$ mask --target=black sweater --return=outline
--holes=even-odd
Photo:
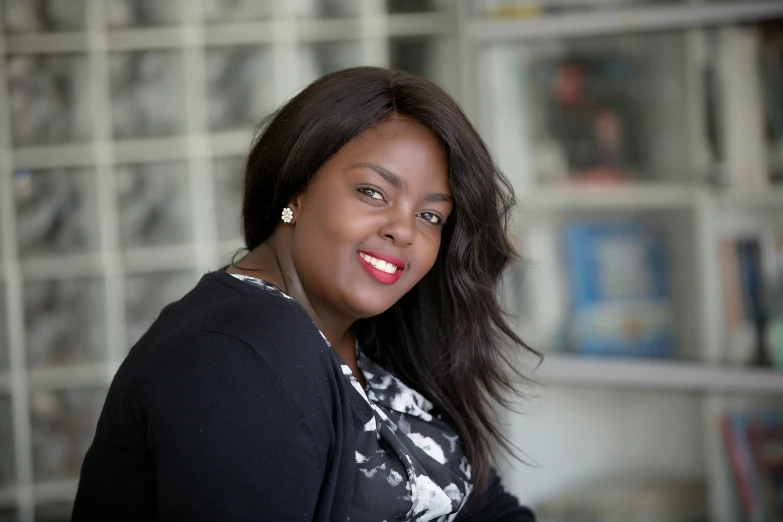
[[[339,355],[327,348],[307,313],[294,301],[280,299],[221,270],[204,275],[196,287],[180,300],[167,306],[141,340],[134,346],[112,382],[93,442],[83,464],[72,520],[76,522],[99,520],[126,521],[348,521],[355,474],[354,433],[372,417],[371,408],[341,374]],[[461,513],[456,521],[533,521],[533,516],[495,482],[472,513]]]

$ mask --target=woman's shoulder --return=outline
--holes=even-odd
[[[150,352],[153,358],[158,357],[197,332],[210,332],[251,347],[260,354],[274,352],[294,346],[301,350],[322,350],[324,342],[319,332],[301,306],[274,287],[249,284],[223,271],[206,273],[195,287],[180,299],[166,306],[145,334],[130,351]]]
[[[173,412],[192,409],[208,423],[211,419],[218,423],[230,412],[213,406],[217,404],[231,405],[232,411],[262,411],[304,426],[315,438],[331,431],[340,413],[340,404],[347,406],[351,400],[346,394],[341,370],[333,350],[327,346],[316,327],[299,305],[272,293],[251,287],[242,281],[215,277],[208,273],[192,291],[165,309],[140,342],[135,345],[114,378],[107,403],[122,410],[129,406],[149,422],[168,423]]]
[[[221,367],[228,372],[237,372],[237,364],[246,371],[268,371],[275,376],[275,380],[263,379],[270,385],[275,381],[291,383],[337,380],[341,373],[338,356],[325,343],[320,333],[304,310],[294,301],[277,292],[251,285],[224,272],[212,272],[205,275],[193,289],[181,299],[167,306],[143,337],[131,350],[120,370],[129,382],[149,379],[164,380],[183,377],[175,374],[189,368],[196,368],[200,363],[211,364],[217,372]],[[303,390],[288,390],[300,394]]]

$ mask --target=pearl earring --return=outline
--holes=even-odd
[[[289,207],[285,207],[282,212],[282,221],[287,224],[291,222],[293,218],[293,212]]]

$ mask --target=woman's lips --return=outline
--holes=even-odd
[[[403,272],[405,264],[397,258],[384,254],[359,251],[357,254],[357,258],[368,273],[381,283],[386,284],[393,284],[399,280]],[[395,271],[391,274],[389,270],[391,266]]]

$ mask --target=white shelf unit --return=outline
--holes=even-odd
[[[76,492],[78,466],[108,385],[131,344],[165,304],[181,296],[204,273],[225,263],[240,246],[237,191],[241,184],[241,162],[248,150],[255,123],[328,69],[361,64],[427,68],[421,72],[459,95],[455,45],[457,19],[453,4],[440,0],[420,3],[424,8],[406,13],[406,3],[393,0],[363,0],[295,2],[210,2],[264,8],[264,16],[210,21],[202,8],[211,1],[165,0],[146,7],[167,9],[167,17],[159,24],[111,27],[109,10],[135,0],[84,0],[84,18],[77,28],[33,32],[11,27],[0,16],[0,301],[0,521],[30,522],[47,519],[44,510],[52,506],[64,513]],[[78,137],[34,140],[20,135],[18,77],[41,60],[78,60],[84,70],[74,98],[88,125]],[[32,251],[20,233],[22,186],[35,181],[37,172],[51,171],[85,180],[78,190],[79,203],[89,200],[82,223],[90,235],[77,249],[62,244]],[[79,309],[86,298],[95,317],[88,323],[93,352],[48,362],[31,347],[43,342],[30,325],[29,295],[52,295]],[[172,74],[165,106],[181,104],[164,132],[130,131],[117,119],[136,116],[119,103],[118,71],[150,56],[155,58],[144,63],[151,75],[163,64]],[[130,243],[125,231],[127,215],[134,215],[134,181],[165,176],[178,184],[169,194],[180,216],[178,229],[162,240]],[[216,120],[214,105],[221,102],[221,89],[232,89],[213,78],[230,59],[239,60],[241,73],[261,59],[263,76],[252,80],[250,94],[261,92],[261,101],[247,100],[248,113],[264,108],[257,120]],[[73,439],[67,476],[47,468],[37,456],[51,423],[44,414],[60,407],[74,408],[73,422],[89,426]],[[348,8],[340,17],[319,18],[318,10],[325,5]],[[3,464],[11,442],[11,467]],[[145,166],[171,166],[145,173]],[[73,190],[70,179],[61,189]],[[81,295],[74,288],[90,287]],[[10,441],[2,439],[8,426]]]
[[[486,43],[574,37],[606,35],[635,32],[685,29],[715,25],[754,22],[783,16],[783,6],[776,0],[739,0],[741,1],[691,3],[679,1],[650,6],[610,7],[589,12],[556,15],[517,20],[478,20],[470,22],[467,29],[469,38],[477,42]]]
[[[709,145],[705,133],[705,81],[689,62],[703,58],[707,33],[715,28],[783,18],[783,3],[774,0],[645,2],[641,1],[593,2],[594,8],[583,8],[591,2],[570,2],[575,7],[560,14],[546,14],[545,6],[568,2],[476,2],[462,1],[462,54],[474,66],[474,73],[463,76],[464,103],[515,189],[519,206],[514,221],[523,260],[524,284],[531,296],[513,305],[530,310],[520,318],[519,334],[546,355],[532,378],[543,386],[528,388],[534,399],[518,406],[524,414],[507,416],[507,434],[536,466],[531,468],[511,462],[502,470],[510,490],[534,506],[558,495],[606,481],[695,480],[705,483],[707,518],[712,522],[736,522],[740,510],[731,492],[733,486],[719,431],[719,416],[732,408],[757,409],[783,407],[783,371],[731,366],[725,362],[721,281],[717,255],[720,237],[735,230],[750,230],[772,221],[783,227],[783,187],[757,189],[717,188],[708,183]],[[652,54],[675,41],[685,65],[680,71],[679,96],[651,102],[657,133],[670,132],[674,143],[652,142],[657,153],[681,159],[680,163],[658,164],[655,179],[617,184],[555,184],[539,182],[534,123],[537,109],[528,72],[541,56],[568,56],[568,50],[599,48],[598,42],[616,41],[615,51],[639,48]],[[553,340],[550,329],[563,318],[566,273],[562,268],[556,234],[565,220],[631,215],[665,226],[672,238],[670,258],[673,300],[678,320],[677,360],[583,358],[563,352],[562,339]],[[491,8],[510,5],[543,8],[538,14],[517,18],[492,18]],[[678,119],[667,127],[663,114],[668,108]]]
[[[696,362],[674,362],[667,360],[610,359],[573,357],[558,355],[548,355],[536,375],[542,383],[587,386],[605,386],[621,388],[643,389],[666,391],[678,391],[698,394],[721,393],[735,393],[747,395],[770,396],[783,396],[783,380],[780,371],[739,367],[735,368],[718,365],[712,365]]]

